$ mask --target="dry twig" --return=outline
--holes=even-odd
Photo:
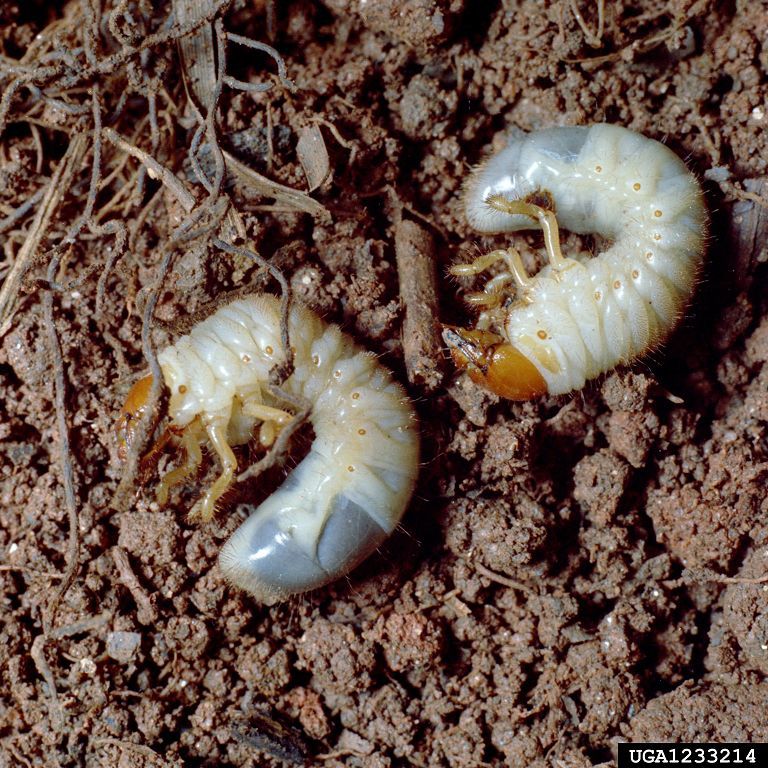
[[[395,230],[395,249],[400,291],[405,311],[403,327],[403,347],[405,363],[409,382],[423,385],[429,390],[433,390],[439,386],[443,379],[441,344],[438,319],[439,315],[435,270],[435,251],[434,240],[431,234],[414,221],[400,217]]]

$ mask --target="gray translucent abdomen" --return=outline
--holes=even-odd
[[[314,552],[306,550],[290,529],[286,531],[279,526],[279,516],[265,516],[249,505],[245,505],[251,514],[247,521],[225,545],[220,555],[221,568],[236,585],[255,595],[261,602],[269,604],[290,595],[314,589],[330,582],[349,572],[380,545],[388,535],[361,507],[342,496],[337,496],[331,502],[330,514],[322,530]]]
[[[465,194],[465,204],[468,222],[476,229],[483,232],[512,232],[537,226],[529,216],[513,215],[493,209],[484,202],[489,198],[498,195],[513,200],[523,200],[543,190],[551,191],[555,188],[563,188],[560,177],[576,163],[587,140],[590,127],[566,127],[549,129],[528,134],[514,140],[502,151],[489,159],[471,179]],[[589,210],[583,210],[586,201],[575,195],[571,207],[567,200],[567,189],[564,193],[558,201],[558,219],[565,228],[580,231],[579,223],[591,214]]]
[[[388,472],[387,485],[400,485],[377,509],[366,509],[348,497],[355,481],[347,479],[347,488],[339,484],[337,476],[343,469],[328,462],[323,455],[313,450],[289,476],[281,487],[258,507],[243,505],[250,515],[224,545],[219,558],[220,567],[225,576],[239,587],[251,593],[262,603],[272,604],[289,596],[322,586],[349,572],[376,549],[389,535],[399,520],[410,497],[414,481],[413,477]]]
[[[413,409],[405,394],[373,356],[362,352],[334,326],[324,328],[313,315],[292,318],[291,338],[296,345],[294,373],[282,386],[311,403],[310,421],[316,435],[309,453],[288,476],[283,484],[259,506],[246,505],[249,516],[224,545],[218,562],[226,578],[269,605],[289,596],[317,588],[349,572],[382,543],[398,524],[413,493],[419,465],[419,442]]]

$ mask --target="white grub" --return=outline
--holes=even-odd
[[[504,249],[451,269],[457,275],[479,274],[497,261],[505,261],[508,270],[487,282],[484,292],[467,297],[483,309],[476,329],[446,328],[443,336],[460,368],[466,368],[472,378],[503,397],[526,399],[547,393],[557,395],[582,388],[586,381],[649,352],[664,341],[681,317],[696,284],[705,249],[708,219],[700,185],[685,165],[667,146],[619,126],[599,124],[588,127],[565,127],[534,132],[517,139],[474,171],[464,193],[467,221],[482,233],[500,233],[542,227],[550,263],[534,277],[527,276],[515,248]],[[562,256],[557,226],[578,233],[595,233],[613,244],[593,258],[581,260]]]
[[[308,401],[315,438],[309,452],[278,489],[259,506],[247,505],[250,515],[225,544],[218,560],[222,572],[229,580],[267,605],[328,583],[349,572],[382,543],[398,524],[413,492],[419,465],[419,437],[413,407],[402,389],[370,353],[365,352],[335,326],[325,324],[312,312],[294,304],[290,310],[289,335],[294,354],[294,371],[280,387],[292,399]],[[187,464],[165,475],[158,496],[165,498],[169,488],[196,469],[201,459],[200,445],[207,440],[221,460],[222,474],[192,511],[205,520],[213,515],[217,499],[230,487],[238,466],[230,446],[247,443],[256,433],[263,444],[270,445],[279,431],[292,417],[267,386],[271,369],[286,358],[281,339],[279,299],[268,295],[254,295],[223,306],[157,356],[169,391],[170,431],[178,437],[187,454]]]

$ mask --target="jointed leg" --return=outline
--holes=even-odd
[[[527,274],[518,251],[511,247],[506,249],[496,250],[482,256],[469,263],[456,264],[449,269],[450,273],[457,276],[477,275],[489,268],[499,261],[505,261],[509,273],[504,273],[514,279],[518,286],[523,289],[527,288],[531,282]],[[493,278],[491,283],[503,276],[499,274],[498,278]]]
[[[559,236],[559,226],[554,212],[537,205],[518,200],[510,200],[501,195],[495,195],[486,199],[486,203],[496,210],[514,215],[524,215],[537,221],[543,232],[546,251],[553,269],[560,271],[570,266],[569,261],[562,254]]]
[[[273,444],[281,428],[291,421],[294,415],[287,411],[272,407],[256,401],[246,401],[243,405],[243,412],[248,415],[252,416],[261,420],[259,435],[259,440],[264,447],[268,447]]]
[[[232,483],[237,466],[237,460],[227,441],[227,429],[226,424],[211,423],[205,426],[209,440],[221,463],[222,469],[221,475],[201,498],[195,504],[189,514],[190,519],[198,518],[203,522],[211,521],[215,512],[215,505],[219,498],[225,493]]]
[[[519,252],[511,248],[493,251],[468,264],[458,264],[451,268],[451,273],[457,275],[474,275],[486,270],[499,261],[505,261],[508,270],[490,279],[486,284],[482,292],[469,293],[465,297],[467,303],[484,309],[478,321],[478,327],[490,326],[493,322],[495,317],[495,312],[501,305],[506,296],[504,286],[511,281],[515,282],[520,292],[524,295],[531,282],[525,270]]]
[[[487,270],[497,262],[504,261],[508,271],[494,277],[486,284],[485,293],[490,294],[496,294],[502,285],[510,280],[514,280],[518,287],[523,290],[529,287],[531,281],[526,272],[519,253],[516,249],[511,248],[495,250],[476,259],[470,263],[456,264],[449,269],[450,273],[457,276],[477,275]],[[470,294],[471,298],[466,299],[471,303],[483,303],[482,294]]]
[[[181,446],[185,454],[185,463],[165,474],[159,483],[156,493],[156,501],[163,506],[167,501],[170,490],[195,472],[198,468],[202,461],[202,454],[200,446],[205,435],[200,423],[197,418],[183,430],[181,438]]]
[[[487,281],[484,288],[484,292],[490,295],[500,295],[504,293],[503,289],[505,285],[515,278],[509,273],[505,272],[494,277]]]
[[[162,452],[178,433],[172,427],[168,427],[163,432],[147,453],[141,457],[139,464],[140,472],[144,473],[156,468],[161,456]]]
[[[488,310],[496,309],[501,305],[507,294],[503,290],[506,284],[513,280],[513,276],[506,272],[493,278],[486,283],[482,292],[477,292],[469,293],[464,296],[464,300],[470,305]]]

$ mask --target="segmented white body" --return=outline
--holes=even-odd
[[[667,336],[679,319],[692,292],[703,257],[708,219],[700,186],[682,161],[663,144],[621,127],[598,123],[590,127],[565,127],[535,132],[516,140],[478,169],[466,189],[465,208],[470,225],[485,233],[511,232],[538,226],[530,217],[498,211],[484,201],[497,194],[512,200],[535,199],[538,193],[550,193],[559,226],[577,233],[595,233],[610,239],[613,245],[595,257],[582,261],[570,259],[566,270],[555,272],[549,265],[534,278],[524,297],[508,309],[500,333],[533,363],[554,395],[581,388],[589,380],[650,350]]]
[[[312,403],[310,419],[316,435],[309,453],[278,489],[250,514],[222,548],[219,564],[228,579],[267,603],[326,584],[355,567],[393,531],[411,498],[418,470],[419,444],[414,412],[406,394],[372,355],[363,351],[335,326],[325,324],[311,312],[295,305],[290,311],[289,332],[296,369],[281,388]],[[199,415],[205,424],[215,420],[228,425],[228,442],[232,445],[247,443],[258,420],[246,414],[248,403],[284,406],[271,401],[266,389],[270,369],[284,358],[280,334],[279,301],[273,296],[259,295],[235,301],[223,307],[158,356],[166,384],[171,392],[169,411],[174,424],[183,428]]]

